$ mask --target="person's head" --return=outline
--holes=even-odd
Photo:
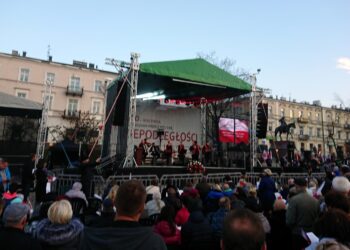
[[[6,207],[6,208],[3,215],[3,222],[5,226],[6,227],[10,227],[19,229],[23,230],[28,221],[30,212],[30,208],[26,205],[22,203],[13,203]]]
[[[305,178],[297,178],[296,180],[295,178],[294,185],[295,183],[296,192],[298,193],[306,190],[307,186],[307,182]]]
[[[154,179],[151,180],[151,185],[156,186],[158,186],[158,180],[154,178]]]
[[[348,215],[344,212],[337,209],[333,209],[326,212],[315,224],[315,231],[316,235],[320,238],[333,238],[337,241],[344,244],[348,244],[350,232],[350,220]]]
[[[169,205],[167,205],[162,208],[159,216],[157,220],[158,222],[163,221],[169,222],[168,223],[170,228],[172,232],[173,233],[174,233],[176,229],[174,220],[176,213],[174,207]]]
[[[16,193],[18,191],[19,187],[20,186],[16,183],[14,182],[10,184],[9,188],[9,192],[12,194]]]
[[[222,208],[227,209],[225,210],[230,210],[231,208],[231,202],[229,198],[227,197],[221,197],[219,200],[219,207]]]
[[[350,189],[350,184],[349,180],[345,177],[341,176],[337,177],[335,177],[332,181],[332,188],[334,191],[342,193],[347,195],[349,193]]]
[[[72,207],[69,201],[67,200],[61,200],[53,203],[49,208],[48,213],[48,217],[49,221],[53,224],[67,224],[71,221],[73,214]]]
[[[5,169],[7,165],[5,160],[4,159],[0,157],[0,170],[3,169]]]
[[[82,184],[79,182],[75,182],[72,187],[72,190],[77,191],[81,191],[82,188]]]
[[[272,176],[272,171],[271,170],[267,168],[268,169],[264,169],[263,174],[265,176]]]
[[[138,221],[144,209],[144,205],[146,200],[146,196],[147,196],[145,188],[142,182],[135,180],[131,180],[123,183],[119,188],[117,194],[116,202],[117,214],[117,219],[122,217],[126,217],[131,220]]]
[[[223,189],[224,191],[230,189],[230,187],[228,183],[224,183],[223,185]]]
[[[275,200],[273,207],[273,211],[275,211],[286,210],[286,206],[285,202],[281,199],[276,199],[278,200]]]
[[[114,205],[112,200],[108,198],[107,198],[103,201],[102,206],[102,212],[105,213],[109,213],[107,214],[114,213],[115,213],[114,209]]]
[[[327,208],[327,210],[334,209],[339,209],[345,212],[346,213],[350,213],[350,202],[348,198],[343,194],[338,192],[333,191],[329,191],[325,196],[325,201]]]
[[[250,211],[246,209],[237,209],[227,215],[224,221],[223,231],[223,235],[221,243],[221,250],[232,250],[236,249],[245,250],[259,250],[264,249],[265,245],[265,233],[261,222],[257,215]]]

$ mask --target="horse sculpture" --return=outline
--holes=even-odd
[[[292,128],[296,128],[295,123],[290,123],[290,124],[278,126],[275,130],[275,139],[277,139],[277,134],[279,133],[280,140],[282,140],[282,136],[280,136],[284,133],[288,134],[287,135],[287,140],[288,142],[288,137],[290,134],[293,139],[293,137],[290,129]]]

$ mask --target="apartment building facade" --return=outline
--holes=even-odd
[[[70,120],[84,114],[88,113],[99,121],[103,121],[105,110],[105,91],[107,84],[117,77],[116,73],[98,69],[94,64],[77,61],[73,61],[73,64],[69,64],[54,62],[51,57],[45,60],[27,57],[26,51],[21,54],[13,50],[11,54],[4,53],[0,53],[0,91],[12,95],[40,103],[43,103],[44,91],[44,85],[49,81],[52,85],[52,92],[50,97],[50,101],[48,119],[48,128],[58,125],[70,127]],[[49,132],[48,141],[54,141],[58,139]]]
[[[283,116],[285,117],[287,123],[295,122],[296,128],[292,131],[293,139],[295,142],[297,150],[311,150],[315,148],[320,152],[326,155],[336,152],[337,148],[343,152],[348,154],[350,151],[350,108],[340,108],[336,106],[328,107],[323,107],[320,101],[314,101],[313,103],[303,102],[297,102],[294,100],[288,100],[285,98],[274,98],[271,96],[263,99],[263,103],[268,103],[268,127],[267,138],[273,138],[274,134],[275,128],[280,125],[279,119]]]

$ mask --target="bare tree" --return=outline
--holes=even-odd
[[[218,165],[222,164],[223,155],[222,144],[219,139],[219,122],[224,113],[229,110],[234,98],[227,98],[225,99],[217,100],[206,103],[207,118],[209,125],[207,131],[206,137],[210,138],[217,146],[218,158]],[[243,80],[248,81],[250,74],[245,70],[236,66],[236,61],[227,57],[223,59],[220,59],[217,57],[215,52],[206,53],[200,52],[202,53],[197,53],[197,57],[204,59],[229,73],[238,77]]]

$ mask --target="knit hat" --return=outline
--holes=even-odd
[[[345,177],[341,176],[339,177],[335,177],[332,182],[332,187],[335,191],[344,193],[348,193],[350,190],[350,183],[348,179]]]
[[[19,223],[23,217],[29,214],[30,210],[30,208],[26,205],[22,203],[14,203],[7,206],[3,215],[3,221],[5,224],[12,223]]]
[[[72,190],[79,191],[82,189],[82,184],[79,182],[75,182],[72,187]]]

